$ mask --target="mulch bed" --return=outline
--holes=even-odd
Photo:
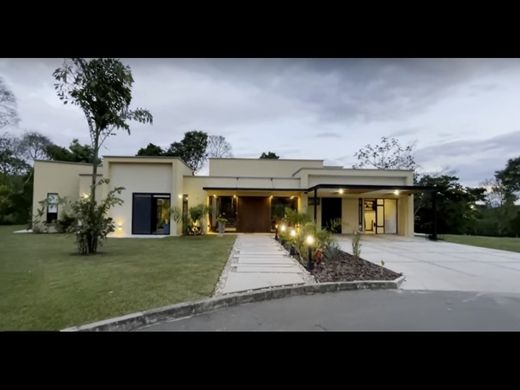
[[[339,255],[333,260],[327,262],[323,261],[319,264],[315,265],[314,269],[310,273],[315,277],[318,282],[334,282],[343,281],[366,280],[393,280],[403,275],[383,267],[360,258],[356,260],[353,256],[341,250]]]

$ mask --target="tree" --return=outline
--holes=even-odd
[[[262,156],[261,154],[260,159],[279,159],[279,157],[276,153],[269,151],[270,152],[265,153],[267,152],[262,153]]]
[[[165,152],[164,151],[160,146],[155,145],[151,143],[149,143],[146,148],[142,148],[137,152],[137,156],[163,156]]]
[[[21,158],[19,156],[19,139],[13,137],[6,133],[0,137],[0,173],[4,175],[24,175],[30,170],[30,166]]]
[[[0,129],[8,125],[16,125],[19,121],[17,110],[16,99],[14,95],[4,82],[2,78],[0,78]]]
[[[173,142],[165,153],[166,156],[179,157],[185,162],[187,166],[191,168],[194,173],[201,169],[207,158],[207,153],[206,151],[208,143],[208,135],[202,131],[193,130],[185,133],[183,139],[179,142]]]
[[[520,157],[518,157],[513,159],[509,159],[505,168],[501,170],[495,172],[495,178],[501,182],[507,194],[512,197],[513,197],[515,201],[518,197],[516,193],[520,192]]]
[[[431,186],[437,188],[437,228],[439,233],[466,234],[473,233],[476,227],[478,215],[477,203],[485,199],[485,188],[472,188],[461,185],[458,177],[451,175],[423,175],[418,182],[418,185],[425,186]],[[432,229],[433,214],[432,197],[431,193],[419,193],[414,196],[416,204],[421,205],[417,209],[416,213],[415,230],[418,232],[430,233]]]
[[[208,157],[213,158],[219,158],[232,157],[231,149],[232,149],[230,143],[226,141],[225,137],[221,136],[208,136],[208,144],[207,149],[208,153]]]
[[[28,161],[32,162],[35,160],[44,159],[48,157],[47,152],[47,147],[52,144],[49,138],[35,131],[30,132],[25,132],[23,135],[19,144],[20,155],[24,157]]]
[[[78,139],[73,139],[68,149],[52,143],[46,147],[46,154],[50,160],[59,161],[78,162],[93,163],[93,151],[91,146],[87,144],[80,145]],[[100,162],[98,158],[98,165]]]
[[[401,146],[399,142],[396,138],[381,137],[380,144],[373,146],[369,144],[362,148],[353,155],[359,160],[358,164],[353,165],[353,168],[373,167],[379,169],[406,169],[415,170],[418,166],[415,161],[413,154],[414,144],[405,147]]]
[[[76,58],[70,60],[66,60],[61,68],[56,69],[53,74],[56,80],[55,88],[59,97],[65,104],[69,103],[79,106],[85,115],[90,135],[92,151],[92,176],[89,200],[89,209],[92,217],[98,209],[96,205],[95,191],[97,184],[97,171],[99,163],[99,150],[104,141],[110,136],[115,135],[117,129],[122,129],[130,133],[130,126],[128,122],[133,120],[143,123],[152,123],[152,115],[147,110],[139,108],[134,110],[130,109],[132,97],[132,86],[134,82],[130,68],[116,59],[105,58],[88,60]],[[96,253],[98,245],[98,239],[104,239],[103,235],[98,234],[99,230],[95,226],[86,227],[85,233],[89,248],[81,253]],[[109,210],[103,207],[104,211]]]

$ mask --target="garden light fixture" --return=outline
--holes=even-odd
[[[296,235],[296,231],[295,229],[291,229],[290,234],[290,236],[294,238]]]
[[[286,227],[287,228],[285,224],[282,224],[280,228],[281,231],[284,232],[286,231]]]

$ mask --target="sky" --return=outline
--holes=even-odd
[[[202,130],[211,135],[223,135],[231,143],[234,157],[258,158],[262,152],[273,151],[283,158],[324,159],[326,164],[350,167],[357,162],[353,154],[367,144],[377,144],[382,136],[395,137],[404,145],[413,144],[420,172],[454,171],[464,185],[475,186],[504,167],[508,159],[520,156],[520,59],[226,59],[144,59],[123,59],[122,63],[130,66],[134,78],[132,108],[147,108],[153,114],[153,125],[132,123],[130,136],[123,132],[107,140],[101,152],[105,155],[135,155],[138,149],[152,143],[166,148],[173,142],[181,140],[185,131]],[[52,72],[64,62],[59,58],[33,59],[0,58],[0,76],[15,95],[21,120],[18,126],[6,129],[13,135],[22,134],[24,130],[41,132],[59,145],[68,146],[74,137],[82,143],[90,143],[85,117],[77,106],[64,105],[57,97]],[[199,173],[207,174],[207,167]]]

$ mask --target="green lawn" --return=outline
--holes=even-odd
[[[438,237],[444,240],[455,243],[470,245],[489,248],[496,249],[506,250],[516,252],[520,252],[520,238],[500,237],[477,236],[459,235],[451,235],[445,234]]]
[[[0,226],[0,330],[58,330],[69,326],[78,325],[155,307],[208,297],[212,294],[219,276],[228,258],[235,236],[173,237],[158,239],[108,239],[98,255],[87,257],[76,255],[72,236],[57,234],[13,234],[12,231],[25,228],[21,226]]]

